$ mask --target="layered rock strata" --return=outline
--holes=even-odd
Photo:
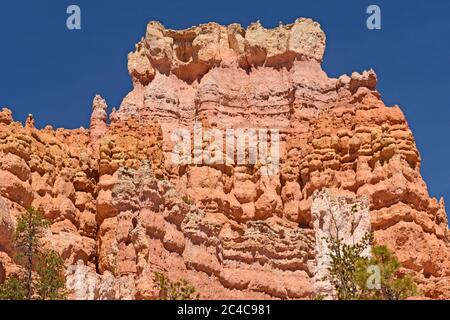
[[[397,255],[406,269],[413,270],[425,296],[434,298],[450,296],[450,256],[447,219],[444,203],[430,197],[420,173],[420,156],[404,115],[398,106],[386,107],[376,89],[377,77],[373,70],[330,78],[321,68],[326,38],[318,23],[302,18],[290,24],[267,30],[258,22],[245,29],[238,25],[223,26],[211,23],[181,31],[165,29],[159,22],[149,22],[145,35],[127,59],[134,87],[119,107],[108,116],[106,102],[98,95],[94,100],[90,129],[71,130],[47,128],[37,130],[31,115],[24,126],[14,121],[8,108],[0,113],[0,280],[19,270],[12,260],[14,250],[11,241],[17,215],[31,205],[42,211],[52,224],[45,237],[45,246],[59,251],[68,268],[68,286],[76,299],[145,299],[159,296],[152,279],[155,271],[167,273],[172,280],[184,278],[191,282],[205,299],[227,298],[284,299],[310,298],[313,294],[314,276],[321,264],[317,250],[317,210],[311,210],[314,197],[325,206],[334,206],[317,192],[325,188],[344,197],[365,196],[376,243],[388,245]],[[195,136],[198,123],[207,130],[278,130],[280,169],[268,176],[260,173],[264,163],[240,164],[173,163],[174,132],[185,130]],[[208,149],[215,139],[203,135],[200,149],[186,150],[192,159]]]

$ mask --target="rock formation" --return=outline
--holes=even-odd
[[[128,67],[134,86],[107,123],[107,103],[99,96],[94,98],[90,129],[71,130],[47,128],[37,130],[31,115],[25,126],[13,120],[11,110],[0,111],[0,281],[18,270],[11,258],[15,252],[10,240],[17,215],[30,205],[40,210],[53,222],[44,239],[45,246],[56,250],[67,264],[67,283],[73,299],[147,299],[159,296],[152,279],[154,272],[165,272],[172,280],[185,279],[194,285],[204,299],[309,299],[314,293],[316,271],[324,266],[319,248],[317,219],[336,206],[329,193],[348,199],[363,196],[366,200],[361,216],[361,230],[367,229],[369,219],[377,243],[388,245],[397,255],[405,268],[413,272],[425,297],[450,299],[450,253],[447,218],[443,202],[430,197],[420,173],[420,156],[405,118],[398,106],[386,107],[376,90],[377,78],[373,70],[329,79],[321,67],[325,46],[325,36],[317,22],[302,18],[289,25],[267,30],[258,22],[245,29],[236,24],[225,26],[211,23],[181,31],[165,29],[159,22],[149,22],[146,34],[128,57]],[[198,123],[203,128],[223,132],[227,130],[276,129],[279,133],[280,169],[269,176],[260,173],[265,163],[235,164],[173,163],[174,133],[183,128],[195,137]],[[186,151],[194,158],[212,146],[214,138],[202,136],[200,149]]]
[[[314,199],[311,210],[315,235],[315,256],[316,266],[313,279],[314,293],[318,296],[329,299],[336,299],[336,293],[331,281],[329,269],[331,265],[331,254],[328,241],[331,239],[339,239],[344,245],[354,245],[360,243],[371,230],[371,224],[367,198],[365,197],[358,199],[350,197],[333,197],[328,189],[314,191]],[[367,247],[361,254],[366,257],[370,256],[371,247]]]

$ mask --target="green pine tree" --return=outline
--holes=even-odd
[[[56,252],[50,251],[42,256],[37,265],[37,272],[38,276],[34,285],[37,297],[42,300],[64,300],[68,297],[65,288],[65,279],[63,274],[64,270],[64,265],[62,260]]]
[[[23,268],[23,274],[11,277],[0,285],[0,300],[29,300],[33,299],[50,300],[59,300],[66,299],[65,282],[63,274],[64,268],[63,261],[56,252],[52,251],[48,252],[43,252],[40,240],[45,230],[50,224],[38,210],[31,208],[23,213],[17,220],[17,225],[13,239],[17,253],[16,260]]]
[[[339,238],[332,237],[328,239],[328,245],[330,249],[331,263],[329,270],[331,277],[331,281],[336,291],[338,300],[399,300],[414,296],[418,294],[417,286],[409,275],[401,275],[399,272],[401,265],[395,255],[385,246],[373,246],[371,252],[371,257],[367,257],[363,256],[363,252],[370,247],[374,237],[371,233],[367,233],[363,239],[358,243],[351,245],[344,244]],[[376,266],[380,272],[379,285],[375,288],[369,288],[368,283],[373,274],[369,272],[369,266]]]
[[[359,286],[361,289],[361,297],[365,299],[392,300],[401,300],[419,294],[417,287],[413,279],[410,275],[400,275],[399,272],[401,265],[396,256],[385,246],[376,246],[372,248],[372,258],[360,260],[357,265],[356,276]],[[366,285],[370,275],[367,271],[369,266],[378,266],[380,271],[380,285],[379,289],[368,289]]]
[[[20,278],[16,276],[13,276],[8,279],[1,285],[0,286],[0,300],[26,300],[27,298],[27,288],[26,288],[24,279],[20,279]]]
[[[341,238],[333,237],[327,239],[330,251],[331,265],[329,269],[332,279],[331,281],[336,290],[337,296],[339,300],[354,300],[359,298],[359,284],[357,280],[357,267],[364,260],[363,253],[370,245],[373,239],[372,233],[367,233],[359,243],[352,245],[348,245],[342,242]]]
[[[33,270],[39,253],[40,245],[39,240],[44,230],[49,224],[49,223],[40,212],[32,208],[29,208],[18,218],[17,225],[14,236],[14,240],[17,251],[19,252],[15,259],[24,267],[26,273],[25,278],[27,294],[27,299],[30,300],[33,294]]]

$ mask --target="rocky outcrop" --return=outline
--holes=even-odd
[[[128,69],[134,81],[146,86],[152,81],[157,73],[169,75],[174,74],[179,78],[190,83],[199,80],[213,68],[219,66],[238,66],[246,70],[259,66],[278,67],[291,67],[294,60],[299,59],[322,61],[325,47],[325,36],[318,23],[310,19],[300,18],[292,24],[280,26],[274,29],[266,29],[258,22],[251,24],[246,30],[239,24],[224,26],[214,23],[205,24],[185,30],[180,31],[167,29],[158,22],[153,21],[148,24],[145,37],[136,46],[136,50],[128,56]]]
[[[325,48],[325,36],[317,23],[309,19],[298,19],[292,24],[268,30],[256,22],[246,30],[238,25],[222,26],[212,23],[179,31],[166,29],[158,22],[149,23],[146,34],[127,59],[134,89],[126,96],[118,110],[113,110],[107,122],[107,101],[96,95],[89,129],[36,129],[31,115],[24,125],[14,121],[10,109],[0,111],[0,280],[17,268],[10,258],[15,254],[10,239],[17,215],[27,207],[34,206],[53,222],[45,237],[44,245],[58,251],[67,264],[67,283],[73,299],[145,299],[158,297],[153,281],[153,272],[164,272],[173,280],[186,279],[196,287],[203,298],[292,299],[310,298],[320,285],[317,275],[326,269],[326,251],[320,235],[330,233],[330,214],[337,214],[343,223],[356,198],[362,196],[360,232],[372,228],[377,243],[389,245],[406,268],[414,272],[424,294],[430,298],[449,297],[450,257],[447,218],[443,202],[430,197],[420,173],[420,157],[406,119],[398,106],[386,107],[376,89],[377,77],[373,70],[330,79],[320,66]],[[234,144],[229,157],[227,137],[236,142],[243,136],[248,138],[248,149],[240,150]],[[181,131],[191,137],[184,149],[176,149],[176,137]],[[250,147],[261,155],[266,148],[271,152],[252,161],[238,163],[237,157],[251,158]],[[224,163],[205,163],[201,158],[206,154],[223,155]],[[174,163],[175,150],[191,161]],[[266,175],[263,169],[271,166],[277,168]],[[204,134],[208,131],[224,135]]]

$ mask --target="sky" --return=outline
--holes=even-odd
[[[226,24],[237,22],[245,26],[257,20],[267,27],[275,27],[280,22],[291,23],[298,17],[309,17],[319,22],[327,35],[327,46],[323,68],[332,77],[373,68],[378,76],[378,88],[386,105],[399,105],[405,113],[422,157],[422,173],[431,195],[439,198],[443,195],[450,204],[450,141],[449,137],[450,99],[450,0],[423,1],[419,0],[398,1],[366,0],[297,0],[293,1],[275,0],[226,0],[189,1],[167,0],[163,1],[135,0],[17,0],[0,2],[0,107],[6,106],[12,109],[15,120],[24,121],[29,113],[33,113],[38,127],[48,125],[67,128],[88,127],[93,97],[98,93],[106,99],[110,108],[119,106],[123,98],[132,86],[127,70],[127,55],[144,34],[147,21],[160,20],[167,28],[178,29],[211,21]],[[71,31],[66,28],[67,6],[77,4],[81,9],[81,30]],[[381,8],[382,30],[370,30],[366,27],[367,7],[374,4]]]

